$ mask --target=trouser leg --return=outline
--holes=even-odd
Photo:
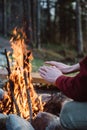
[[[59,128],[58,126],[58,130],[68,130],[62,126],[60,122],[60,120],[59,118],[58,124]]]
[[[66,103],[62,109],[60,115],[60,121],[62,126],[67,129],[72,130],[87,130],[87,102],[82,103],[80,102],[71,101],[71,102]]]

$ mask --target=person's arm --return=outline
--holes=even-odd
[[[80,70],[80,66],[79,63],[72,65],[67,65],[63,63],[54,61],[46,61],[45,63],[52,66],[56,66],[59,70],[60,69],[63,74],[66,74],[78,71]]]
[[[76,76],[72,77],[68,77],[63,75],[58,78],[57,78],[56,82],[56,86],[67,96],[70,98],[71,98],[77,101],[87,101],[87,56],[86,58],[82,60],[79,64],[80,64],[80,71]]]
[[[55,83],[58,88],[68,97],[73,99],[77,101],[87,101],[87,56],[86,58],[82,60],[79,64],[80,64],[80,71],[76,76],[72,77],[64,76],[60,70],[58,68],[54,67],[49,67],[51,66],[47,67],[49,66],[42,67],[39,69],[40,75],[46,80],[51,83]]]

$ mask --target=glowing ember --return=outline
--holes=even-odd
[[[26,36],[22,29],[15,29],[13,32],[14,37],[12,38],[10,42],[11,42],[11,46],[13,50],[13,56],[12,56],[14,60],[13,61],[11,64],[12,64],[10,68],[11,70],[10,76],[8,77],[9,81],[8,82],[4,88],[8,93],[9,98],[6,99],[2,101],[0,101],[0,112],[4,113],[5,114],[13,113],[17,114],[26,119],[30,118],[30,116],[34,117],[39,111],[43,111],[43,105],[41,101],[41,97],[39,97],[36,93],[34,89],[31,81],[32,81],[31,73],[32,69],[32,66],[30,62],[33,59],[31,51],[29,51],[27,50],[27,46],[25,44]]]

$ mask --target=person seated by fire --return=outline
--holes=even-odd
[[[56,85],[56,87],[68,97],[72,100],[64,104],[64,105],[61,110],[60,115],[60,123],[62,127],[62,128],[72,130],[87,130],[87,56],[78,63],[74,65],[69,66],[69,65],[64,64],[60,62],[52,61],[50,61],[44,62],[48,65],[45,65],[39,68],[39,72],[42,78],[47,81]],[[66,75],[73,72],[77,72],[74,76],[70,77],[72,76]]]

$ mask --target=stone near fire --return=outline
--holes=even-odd
[[[0,130],[6,130],[6,123],[7,115],[1,114],[0,115]]]
[[[3,75],[0,75],[0,78],[1,78],[1,76],[2,76],[2,79],[0,79],[0,88],[3,89],[3,87],[6,85],[6,83],[8,82],[8,79],[4,79],[4,76]],[[0,70],[1,71],[1,70]],[[1,72],[0,73],[1,73]],[[4,79],[4,80],[3,79]]]
[[[7,95],[5,91],[4,90],[0,88],[0,100],[2,100],[5,96],[6,95]]]
[[[36,117],[32,122],[32,124],[35,129],[36,130],[61,130],[60,127],[59,117],[56,116],[52,114],[45,112],[39,112]]]
[[[27,121],[24,119],[16,115],[12,114],[10,114],[7,119],[6,123],[6,127],[7,129],[5,130],[34,130],[33,126]]]

